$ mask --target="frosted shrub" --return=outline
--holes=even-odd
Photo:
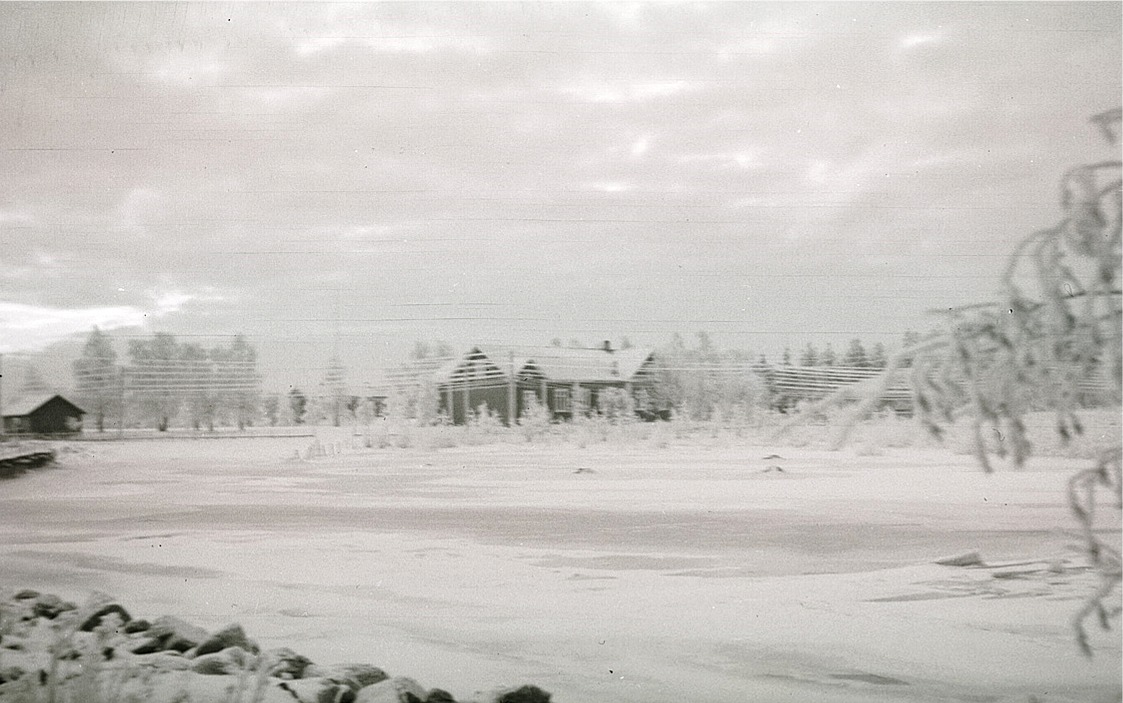
[[[676,440],[688,440],[693,436],[695,429],[695,424],[687,412],[674,411],[670,414],[670,418],[667,422],[667,427],[671,436]]]
[[[413,440],[412,436],[415,423],[412,417],[412,410],[417,406],[409,395],[402,392],[396,392],[387,399],[385,410],[386,414],[380,423],[375,423],[379,426],[374,433],[377,440],[377,446],[384,448],[390,447],[405,448],[412,446]]]
[[[846,409],[832,406],[820,407],[813,404],[801,403],[796,406],[795,415],[805,419],[804,423],[797,425],[782,425],[780,429],[785,432],[785,443],[795,447],[824,448],[830,446],[837,429],[846,423]]]
[[[403,421],[393,428],[395,430],[391,437],[392,442],[395,447],[403,449],[410,448],[413,444],[413,424],[407,421]]]
[[[645,433],[638,431],[639,419],[636,414],[636,404],[634,398],[627,390],[620,388],[610,388],[604,390],[599,397],[599,413],[601,417],[609,426],[605,431],[606,437],[619,442],[634,442]]]
[[[402,420],[412,417],[413,404],[409,395],[398,389],[386,398],[384,409],[385,417],[394,420]]]
[[[440,393],[436,385],[430,382],[425,382],[418,387],[414,404],[414,415],[419,426],[426,426],[440,424],[447,421],[447,414],[440,409]]]
[[[623,388],[610,388],[604,390],[599,397],[599,403],[600,411],[611,425],[635,423],[636,419],[636,413],[635,402],[631,395]]]
[[[531,442],[546,435],[550,429],[550,415],[544,404],[535,401],[524,408],[517,421],[517,425],[521,434],[527,442]]]
[[[751,409],[747,404],[741,403],[736,403],[726,407],[722,411],[722,415],[725,420],[725,427],[728,432],[738,439],[744,438],[749,427],[752,413]]]
[[[911,418],[901,416],[891,411],[883,411],[872,417],[859,428],[857,434],[866,445],[879,449],[886,448],[904,448],[920,446],[924,445],[924,439],[917,423]]]
[[[374,423],[371,435],[373,445],[379,448],[409,448],[412,444],[412,424],[409,420],[389,417],[385,417]]]
[[[632,421],[621,423],[613,428],[613,437],[627,443],[635,443],[645,441],[650,437],[651,431],[651,423],[641,422],[634,418]]]
[[[568,423],[572,439],[582,449],[591,443],[607,442],[611,426],[607,418],[598,411],[586,412],[575,412],[572,420]]]
[[[465,442],[467,428],[455,426],[448,423],[442,423],[423,428],[417,428],[420,439],[419,443],[424,448],[430,450],[453,448],[459,446]]]
[[[672,434],[669,421],[656,421],[651,424],[651,429],[648,435],[651,444],[654,448],[661,449],[668,448]]]
[[[728,433],[730,426],[730,414],[728,409],[720,406],[713,408],[708,426],[708,434],[711,438],[715,439]]]
[[[370,443],[368,446],[374,446],[380,448],[385,448],[390,446],[391,426],[391,420],[387,417],[383,417],[376,420],[372,425],[369,433]]]
[[[503,424],[498,414],[490,409],[486,403],[481,403],[471,417],[468,426],[468,433],[474,443],[488,443],[496,440],[503,430]]]

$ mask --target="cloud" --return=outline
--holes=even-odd
[[[0,302],[0,341],[0,352],[4,353],[39,350],[72,335],[85,332],[95,326],[104,329],[139,326],[145,322],[146,312],[134,306],[121,306],[78,308],[57,308],[6,302]]]
[[[627,103],[642,102],[658,98],[670,97],[693,90],[697,87],[687,81],[681,80],[641,81],[632,82],[628,81],[617,82],[583,79],[565,83],[555,88],[559,93],[584,101],[595,103]]]
[[[805,178],[809,181],[817,185],[823,185],[829,182],[832,175],[832,168],[830,164],[821,160],[814,160],[807,168],[805,174]]]
[[[422,28],[400,29],[382,24],[380,35],[361,38],[331,35],[303,38],[295,41],[294,50],[300,58],[309,58],[328,54],[340,49],[359,50],[382,54],[420,55],[446,51],[480,54],[487,54],[494,50],[492,44],[482,36],[460,35]]]
[[[0,210],[0,225],[26,225],[35,223],[35,218],[27,213],[16,211],[10,211]]]
[[[914,33],[908,34],[899,39],[898,43],[898,47],[903,50],[908,50],[922,45],[936,43],[942,40],[942,34],[938,33]]]
[[[705,154],[687,154],[678,158],[678,162],[685,165],[701,164],[706,165],[714,165],[719,168],[726,169],[752,170],[761,168],[765,165],[760,155],[754,151],[744,150],[728,152]]]
[[[545,306],[585,305],[582,314],[601,318],[642,317],[650,303],[604,294],[596,270],[677,269],[680,257],[702,251],[724,266],[775,270],[836,256],[823,275],[846,271],[859,239],[910,241],[945,232],[937,255],[914,264],[953,286],[976,236],[997,242],[1040,212],[1020,206],[1021,178],[1043,171],[1033,185],[1049,195],[1059,165],[1068,164],[1085,117],[1118,91],[1118,5],[1090,3],[1076,11],[1039,5],[781,4],[540,4],[527,11],[502,4],[427,4],[421,12],[390,3],[41,5],[22,9],[21,40],[0,48],[19,74],[11,101],[0,101],[1,142],[12,168],[0,169],[0,229],[8,247],[0,257],[0,287],[7,302],[56,307],[25,309],[14,319],[85,330],[94,323],[153,320],[188,335],[246,329],[288,364],[288,318],[334,319],[331,286],[351,289],[347,312],[357,319],[378,318],[384,300],[426,302],[439,293],[507,301],[540,318]],[[556,277],[558,303],[540,294],[541,254],[529,242],[579,242],[558,259],[574,276]],[[661,278],[663,299],[698,302],[689,314],[715,317],[726,293],[703,292],[688,279]],[[534,335],[536,331],[484,320],[464,335]],[[386,324],[378,348],[416,337],[415,329]],[[705,280],[726,291],[749,280],[717,273]],[[775,301],[777,311],[817,305],[794,294]],[[310,355],[324,340],[295,327]],[[999,212],[1018,221],[989,227]],[[948,211],[946,203],[987,206]],[[582,335],[559,328],[544,335]]]
[[[729,61],[738,60],[744,54],[759,56],[774,54],[779,49],[780,43],[779,37],[761,34],[718,48],[715,54],[721,61]]]
[[[191,300],[222,300],[226,297],[212,293],[204,295],[189,294],[178,290],[149,292],[153,303],[147,309],[133,305],[125,305],[70,308],[43,306],[0,301],[0,353],[23,352],[40,350],[73,335],[85,333],[95,326],[103,330],[144,326],[147,322],[179,311]]]
[[[274,108],[284,106],[297,106],[303,110],[309,109],[332,92],[332,88],[325,86],[279,86],[258,86],[243,88],[241,92],[248,99],[253,100]]]
[[[367,40],[366,45],[374,51],[386,53],[419,54],[425,54],[441,51],[453,51],[475,53],[487,53],[491,50],[489,44],[479,37],[432,34],[423,35],[378,37]]]
[[[117,210],[121,225],[128,228],[141,229],[150,221],[152,214],[158,210],[163,201],[162,194],[154,189],[141,187],[130,190],[118,205]]]
[[[167,84],[186,86],[197,85],[204,80],[226,73],[227,66],[217,58],[217,54],[197,54],[181,51],[157,56],[145,63],[143,75]]]
[[[295,46],[295,50],[298,55],[303,57],[312,56],[335,48],[345,43],[346,40],[342,37],[334,36],[325,36],[323,37],[314,37],[297,41]]]
[[[595,182],[586,184],[585,187],[590,189],[608,193],[613,193],[626,192],[631,190],[635,187],[631,183],[616,181],[609,181],[605,182]]]
[[[194,299],[195,296],[178,291],[170,291],[155,295],[155,303],[157,313],[162,315],[171,313],[180,310],[184,304]]]

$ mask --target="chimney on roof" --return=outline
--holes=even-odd
[[[614,351],[612,348],[610,340],[604,340],[602,347],[603,351],[610,353]]]

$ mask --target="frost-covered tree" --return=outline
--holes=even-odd
[[[23,376],[18,389],[18,394],[22,396],[27,396],[48,393],[52,390],[43,378],[37,367],[29,363],[24,369]]]
[[[1121,223],[1123,219],[1123,167],[1116,152],[1107,160],[1070,169],[1063,177],[1059,191],[1062,216],[1056,224],[1028,235],[1016,245],[1000,278],[1002,295],[999,300],[947,310],[936,330],[923,337],[912,336],[907,347],[890,361],[878,386],[870,389],[835,444],[842,443],[853,425],[875,407],[897,368],[910,366],[915,410],[922,424],[938,438],[956,421],[966,421],[971,429],[975,456],[984,470],[991,471],[993,457],[1007,457],[1020,467],[1032,452],[1024,419],[1030,411],[1044,408],[1053,414],[1056,433],[1064,443],[1083,432],[1080,412],[1087,401],[1081,386],[1084,380],[1102,378],[1102,402],[1118,409],[1123,399],[1123,305],[1121,301]],[[1115,603],[1123,575],[1119,546],[1097,527],[1097,514],[1105,510],[1123,510],[1123,474],[1120,443],[1117,436],[1089,467],[1074,474],[1068,482],[1067,503],[1079,526],[1084,552],[1099,577],[1099,586],[1072,619],[1077,643],[1086,654],[1091,652],[1085,627],[1091,617],[1107,629],[1121,612]],[[1122,110],[1117,108],[1093,118],[1114,148],[1118,145]],[[845,400],[838,393],[813,407],[804,417]]]
[[[819,354],[813,343],[808,343],[800,357],[800,366],[807,367],[811,367],[819,365]]]
[[[911,330],[904,332],[902,340],[902,349],[910,349],[914,348],[920,344],[922,337],[918,332]],[[912,359],[906,356],[901,359],[901,367],[911,367],[912,363]]]
[[[860,339],[856,338],[851,340],[842,361],[842,365],[847,367],[866,368],[871,365],[865,349]]]
[[[831,344],[827,343],[824,348],[819,357],[819,366],[834,366],[837,362],[837,358],[835,353]]]
[[[410,353],[408,361],[398,366],[389,373],[392,382],[395,410],[404,419],[415,420],[417,424],[422,426],[440,424],[443,420],[440,414],[441,398],[434,374],[455,355],[451,345],[443,341],[416,341]]]
[[[355,415],[357,423],[364,427],[369,427],[377,415],[376,410],[376,401],[372,398],[359,398],[358,404],[355,410]]]
[[[222,409],[233,416],[234,422],[240,431],[255,420],[258,414],[260,403],[260,378],[257,372],[257,351],[243,335],[237,334],[228,347],[217,347],[210,352],[214,362],[215,384],[220,391],[219,396]]]
[[[178,350],[178,358],[182,362],[185,403],[192,428],[198,430],[204,425],[213,432],[218,403],[218,395],[214,389],[215,377],[209,352],[197,343],[181,344]]]
[[[441,424],[444,418],[441,414],[441,400],[439,388],[431,379],[423,379],[415,388],[415,393],[412,399],[413,414],[419,426],[427,426]]]
[[[883,343],[879,342],[872,347],[869,357],[869,364],[871,368],[882,369],[887,365],[888,361],[886,349]]]
[[[75,392],[80,405],[89,413],[93,415],[95,426],[99,432],[104,432],[107,417],[121,412],[120,403],[120,377],[116,362],[118,358],[110,337],[95,326],[87,338],[80,357],[74,362],[72,367],[75,384]]]
[[[297,425],[304,424],[306,417],[308,398],[299,388],[292,387],[287,395],[287,404],[289,415],[293,425]]]
[[[183,403],[183,380],[182,367],[179,363],[179,346],[174,336],[167,333],[155,333],[151,339],[130,340],[128,352],[131,360],[128,382],[129,396],[135,403],[146,420],[151,421],[156,429],[162,432],[168,429]]]
[[[453,349],[448,343],[440,340],[431,342],[423,340],[416,340],[409,354],[409,359],[415,361],[429,359],[443,359],[453,356]]]
[[[717,349],[707,333],[701,332],[697,334],[697,347],[688,348],[680,335],[675,334],[670,344],[657,351],[653,386],[641,409],[646,413],[655,412],[660,415],[671,409],[676,417],[704,421],[714,418],[717,413],[723,416],[750,416],[754,407],[767,407],[768,395],[762,365],[752,363],[753,355],[746,351],[734,349]]]
[[[341,361],[337,356],[333,356],[330,360],[321,383],[319,396],[321,405],[326,416],[333,426],[339,427],[343,418],[347,399],[346,382],[346,371]]]
[[[262,411],[265,421],[269,426],[274,427],[278,425],[282,417],[282,410],[280,397],[274,393],[264,396],[262,403]]]

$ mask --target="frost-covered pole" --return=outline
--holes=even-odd
[[[126,372],[124,368],[121,368],[118,378],[118,434],[119,438],[123,436],[123,432],[125,420],[125,380]]]
[[[515,420],[517,415],[516,396],[516,376],[514,358],[514,354],[512,350],[509,354],[509,372],[507,395],[507,426],[512,428],[515,424]]]
[[[2,440],[4,435],[3,404],[2,386],[3,384],[3,354],[0,352],[0,440]]]

